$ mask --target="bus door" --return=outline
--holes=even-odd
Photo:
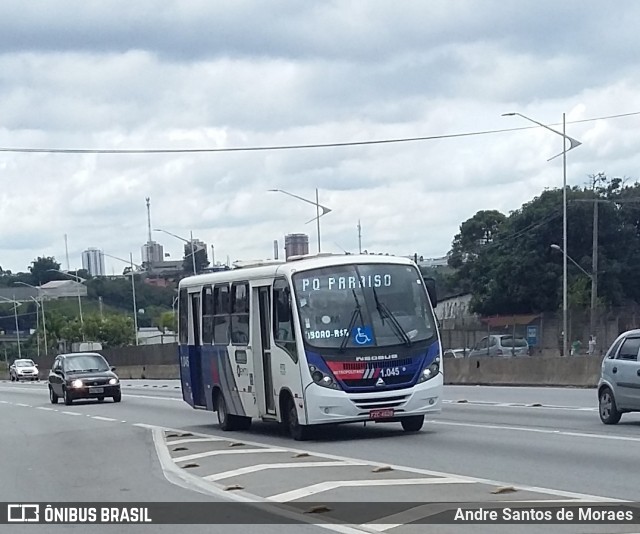
[[[254,357],[254,365],[259,407],[261,413],[273,416],[276,414],[272,368],[271,327],[271,286],[262,286],[254,288],[254,301],[257,305],[253,323],[254,333],[253,337],[255,345],[253,353]]]
[[[191,348],[189,355],[190,381],[194,407],[206,407],[202,366],[202,349],[200,293],[189,293],[189,344]]]

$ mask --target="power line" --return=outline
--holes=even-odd
[[[541,126],[522,126],[522,127],[486,130],[426,136],[380,139],[345,142],[319,143],[311,144],[273,145],[261,146],[214,148],[153,149],[119,149],[39,148],[15,147],[0,147],[0,152],[15,153],[48,153],[71,154],[161,154],[194,153],[243,152],[272,151],[363,146],[374,145],[391,144],[466,137],[488,135],[539,128]],[[640,115],[640,111],[591,118],[567,122],[567,124],[582,123]],[[549,126],[558,126],[558,123],[553,123]]]

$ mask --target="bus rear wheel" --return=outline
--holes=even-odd
[[[229,431],[234,430],[233,422],[233,417],[229,414],[224,397],[222,393],[218,393],[217,398],[217,415],[218,421],[220,428],[224,431]]]
[[[416,432],[420,431],[424,423],[424,414],[419,416],[412,416],[406,417],[401,420],[401,423],[404,431],[409,432]]]
[[[229,414],[225,399],[220,391],[217,395],[217,414],[219,426],[223,431],[244,430],[248,430],[253,420],[249,417],[240,416]]]

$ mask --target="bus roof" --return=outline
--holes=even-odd
[[[277,263],[272,260],[264,265],[237,268],[229,270],[192,276],[182,279],[179,284],[179,288],[196,287],[217,283],[272,278],[278,275],[285,275],[290,276],[297,272],[331,266],[355,264],[383,264],[414,265],[413,260],[403,257],[380,255],[339,254],[341,255],[324,255],[305,257],[301,259],[295,259],[284,262]]]

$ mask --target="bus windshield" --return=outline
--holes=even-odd
[[[434,337],[436,333],[432,311],[420,273],[413,266],[393,264],[362,264],[333,266],[296,273],[293,280],[304,340],[312,347],[345,350],[361,347],[386,347],[396,345],[408,345]]]

